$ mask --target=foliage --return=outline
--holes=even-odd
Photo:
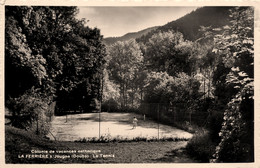
[[[120,111],[122,112],[120,108],[120,104],[118,102],[111,98],[112,99],[109,99],[103,102],[102,105],[102,111],[112,112],[116,112]]]
[[[171,76],[170,76],[165,72],[150,72],[152,73],[148,74],[147,78],[145,81],[146,85],[145,86],[145,102],[150,103],[156,103],[160,102],[169,101],[169,97],[172,92],[173,92],[170,87],[170,84],[174,82],[174,78]],[[162,99],[164,100],[161,100]]]
[[[27,91],[23,95],[17,98],[9,99],[9,100],[6,105],[10,109],[12,113],[11,124],[16,127],[29,130],[32,130],[38,133],[43,134],[47,134],[49,130],[50,121],[48,115],[49,110],[48,99],[43,97],[43,95],[39,92],[40,91],[35,89],[31,89]]]
[[[195,100],[199,98],[199,93],[197,92],[200,85],[198,81],[195,78],[191,77],[184,73],[180,73],[175,77],[170,76],[165,72],[151,72],[148,76],[146,81],[144,81],[148,84],[145,86],[146,94],[146,101],[155,103],[156,102],[160,102],[169,103],[170,101],[175,102],[185,102]]]
[[[181,109],[183,112],[183,116],[182,122],[187,121],[190,123],[192,122],[192,114],[196,112],[198,107],[198,103],[200,100],[201,94],[198,92],[200,84],[198,80],[184,73],[180,73],[175,77],[170,76],[165,72],[151,72],[148,76],[146,80],[147,85],[145,85],[145,94],[144,103],[150,103],[148,104],[155,103],[165,104]],[[169,111],[168,106],[167,108],[168,110],[161,112],[161,117],[166,116],[171,118],[172,114]],[[152,115],[156,115],[152,117],[158,116],[156,114],[149,114]]]
[[[215,145],[212,141],[208,131],[202,129],[196,132],[188,143],[186,147],[188,153],[193,157],[201,161],[202,162],[209,162],[211,158],[211,157],[215,151]]]
[[[118,110],[120,103],[119,105],[120,97],[119,90],[119,86],[111,81],[110,79],[109,81],[109,75],[107,69],[104,69],[103,75],[104,73],[103,80],[103,85],[102,106],[102,110],[109,111],[117,111],[117,108]]]
[[[146,46],[145,51],[144,57],[145,59],[145,63],[149,69],[153,70],[154,71],[161,72],[159,71],[167,72],[171,75],[175,75],[180,72],[186,72],[186,74],[188,70],[186,69],[188,62],[187,62],[189,57],[191,53],[192,43],[187,41],[184,41],[183,35],[182,34],[178,32],[168,31],[169,32],[158,33],[153,35],[145,45]]]
[[[211,107],[210,113],[211,111],[211,113],[208,119],[207,128],[208,128],[210,137],[212,142],[216,144],[218,144],[220,141],[219,133],[222,127],[223,117],[224,116],[223,112],[219,109],[215,107]]]
[[[84,20],[80,20],[76,19],[78,9],[75,7],[24,6],[23,6],[6,6],[5,28],[5,74],[6,78],[5,83],[6,88],[5,93],[6,102],[10,100],[17,101],[17,107],[20,103],[24,108],[16,107],[15,113],[19,114],[26,114],[25,110],[29,110],[28,115],[29,118],[35,118],[33,113],[43,113],[43,111],[33,112],[33,108],[45,106],[41,102],[49,104],[57,100],[57,106],[60,110],[77,109],[81,106],[85,111],[91,107],[91,103],[100,101],[102,96],[101,83],[105,52],[105,47],[102,42],[102,36],[97,28],[92,29],[86,26]],[[32,98],[38,100],[33,102],[35,107],[28,107],[23,103],[30,102]],[[34,88],[40,96],[34,96],[33,92]],[[18,115],[15,117],[23,117],[22,115]],[[27,121],[32,124],[31,119]],[[40,121],[44,122],[43,117]]]
[[[219,144],[216,148],[216,153],[214,154],[216,161],[220,162],[249,161],[253,161],[253,135],[254,131],[253,120],[253,92],[254,88],[253,81],[253,60],[254,54],[253,43],[254,45],[253,36],[253,9],[249,7],[238,7],[231,11],[232,26],[226,26],[222,35],[216,35],[215,39],[216,45],[215,51],[223,55],[223,59],[225,66],[231,68],[226,77],[226,84],[234,86],[236,93],[229,102],[225,111],[221,130],[219,134],[221,140]]]
[[[213,79],[213,84],[215,87],[215,89],[214,94],[218,101],[217,104],[216,102],[219,111],[224,111],[228,102],[230,101],[230,97],[234,96],[236,93],[236,89],[234,88],[234,84],[226,84],[226,80],[227,76],[230,71],[230,68],[226,67],[225,66],[222,60],[217,66],[215,72],[214,70]]]
[[[135,84],[135,79],[136,81],[139,77],[139,73],[142,65],[143,59],[143,57],[139,46],[134,39],[129,41],[123,42],[118,42],[111,46],[110,46],[108,50],[109,56],[108,60],[109,60],[108,66],[107,68],[109,72],[110,76],[109,77],[114,83],[119,85],[120,93],[120,98],[121,108],[127,108],[128,106],[128,97],[130,96],[132,100],[132,105],[135,98],[134,98],[137,93],[138,88]]]
[[[91,108],[90,104],[96,100],[101,101],[102,93],[102,84],[103,72],[105,60],[104,61],[105,53],[105,47],[101,41],[102,38],[98,29],[91,29],[81,24],[75,28],[79,33],[72,36],[76,39],[72,39],[69,35],[66,46],[70,46],[65,50],[67,55],[65,58],[66,64],[63,70],[63,74],[58,77],[62,82],[58,82],[60,90],[56,93],[59,95],[58,99],[58,103],[59,107],[64,108],[63,110],[70,110],[71,108],[75,110],[79,109],[80,107],[87,111],[97,108],[97,107]],[[73,106],[67,107],[66,106],[68,103]]]
[[[104,38],[104,43],[107,45],[112,45],[117,42],[120,41],[127,41],[131,39],[135,39],[140,37],[148,33],[149,32],[154,30],[158,28],[158,26],[154,26],[156,27],[152,27],[136,32],[128,33],[120,37],[110,37]]]
[[[114,142],[114,143],[131,142],[142,142],[140,141],[149,142],[163,141],[174,142],[182,141],[186,141],[189,139],[184,138],[180,138],[174,137],[176,138],[170,137],[163,137],[158,140],[158,138],[156,137],[143,137],[125,138],[121,136],[113,137],[112,138],[110,134],[106,134],[104,135],[103,135],[99,138],[94,137],[92,138],[84,138],[77,140],[75,140],[75,142],[88,143],[109,143]]]

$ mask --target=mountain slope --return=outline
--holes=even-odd
[[[214,28],[221,27],[228,24],[229,22],[229,10],[234,7],[202,7],[174,21],[172,21],[162,26],[157,26],[145,29],[138,32],[128,33],[123,36],[119,37],[109,37],[104,39],[104,43],[108,45],[110,45],[118,41],[126,41],[131,39],[132,38],[137,40],[137,42],[141,42],[146,43],[150,37],[154,34],[158,33],[159,31],[164,32],[170,30],[178,31],[182,33],[185,39],[189,40],[194,41],[201,37],[202,33],[199,30],[201,26],[211,26]]]
[[[112,37],[104,38],[104,43],[108,45],[110,45],[118,41],[126,41],[131,39],[135,39],[147,34],[149,32],[154,30],[158,28],[160,26],[157,26],[149,28],[136,32],[134,32],[128,33],[120,37]]]
[[[152,35],[159,32],[159,31],[164,32],[170,30],[178,31],[182,33],[183,34],[185,39],[193,41],[201,37],[201,33],[199,32],[200,26],[211,26],[215,28],[217,27],[221,27],[229,23],[229,9],[233,8],[231,7],[202,7],[174,21],[170,22],[165,25],[159,27],[155,30],[151,31],[145,35],[144,35],[136,40],[139,42],[141,41],[145,43]]]

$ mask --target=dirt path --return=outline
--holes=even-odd
[[[101,136],[110,136],[113,138],[125,138],[130,139],[138,137],[151,138],[170,138],[168,137],[176,138],[180,138],[188,139],[192,137],[192,134],[174,127],[169,126],[160,124],[146,118],[146,121],[143,120],[143,116],[131,113],[100,113],[102,114],[94,113],[89,113],[87,114],[79,114],[64,116],[56,116],[52,122],[52,126],[51,131],[54,136],[57,140],[64,141],[73,141],[78,140],[84,138],[88,138],[99,137],[99,129]],[[132,120],[135,115],[138,120],[138,125],[136,129],[133,129]],[[52,135],[47,135],[52,139],[54,139]]]

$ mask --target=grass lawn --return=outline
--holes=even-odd
[[[80,143],[65,141],[54,141],[42,138],[32,133],[19,129],[5,125],[5,140],[6,154],[5,152],[6,163],[192,163],[196,161],[188,157],[185,151],[185,147],[188,141],[169,142],[165,142],[160,141],[156,142],[126,142],[118,143],[120,142],[100,143]],[[47,151],[54,150],[56,153],[50,155],[54,157],[60,156],[58,157],[66,156],[63,158],[18,158],[23,156],[26,157],[26,154],[32,154],[30,150]],[[88,151],[93,150],[98,151],[99,157],[95,158],[96,155],[88,154],[89,158],[72,158],[73,154],[69,153],[62,153],[64,154],[57,153],[57,151],[71,150],[75,151],[84,150]],[[75,155],[87,155],[87,153],[76,154]],[[102,158],[100,154],[104,155]],[[64,158],[68,156],[71,158]],[[43,153],[37,153],[38,155]]]

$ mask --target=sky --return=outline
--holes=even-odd
[[[77,17],[78,19],[84,18],[89,21],[86,24],[90,27],[96,27],[101,30],[101,34],[105,37],[115,37],[122,36],[127,33],[132,32],[136,32],[150,27],[157,26],[161,26],[179,18],[189,13],[199,7],[196,7],[154,7],[105,7],[99,6],[97,7],[79,7],[79,13]]]

